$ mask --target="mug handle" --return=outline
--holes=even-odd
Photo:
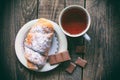
[[[86,33],[82,36],[87,40],[90,41],[91,40],[90,36]]]

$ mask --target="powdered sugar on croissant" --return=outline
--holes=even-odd
[[[25,45],[31,49],[33,49],[35,51],[40,52],[38,53],[43,54],[47,51],[48,51],[51,45],[52,40],[54,32],[53,27],[51,23],[45,19],[42,18],[40,19],[39,20],[30,30],[30,31],[27,36],[25,40]]]
[[[50,48],[52,40],[53,33],[45,34],[44,35],[40,33],[29,33],[28,36],[32,36],[31,39],[32,40],[27,42],[29,43],[25,43],[26,46],[34,50],[35,51],[39,52],[41,54],[45,54],[43,53],[49,49],[47,48]]]
[[[38,65],[39,67],[39,65],[42,66],[45,64],[46,60],[46,58],[40,54],[26,47],[25,48],[25,58],[34,64]]]
[[[48,52],[51,46],[53,36],[54,32],[53,26],[47,19],[41,18],[40,18],[34,26],[32,26],[27,35],[25,39],[24,45],[25,47],[25,58],[29,61],[35,65],[42,66],[46,63],[46,55],[48,55]]]

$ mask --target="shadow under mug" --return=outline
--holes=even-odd
[[[83,35],[86,40],[90,41],[91,39],[86,32],[87,32],[90,26],[91,20],[90,16],[87,10],[81,6],[77,5],[71,5],[67,7],[62,10],[59,16],[59,25],[62,30],[67,36],[74,37],[78,37]]]

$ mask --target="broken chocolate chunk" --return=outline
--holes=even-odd
[[[56,61],[57,63],[62,62],[63,62],[63,59],[61,53],[59,53],[55,55],[56,59]]]
[[[76,68],[76,64],[75,64],[71,62],[70,63],[70,64],[66,70],[68,73],[73,73],[74,69]]]
[[[87,63],[87,61],[79,57],[78,58],[75,62],[76,64],[84,68]]]
[[[52,64],[56,64],[57,62],[56,63],[56,59],[55,55],[50,55],[49,58],[49,63]]]
[[[64,61],[71,60],[70,56],[69,55],[68,51],[64,51],[63,53],[62,51],[62,56]]]
[[[76,53],[85,53],[85,46],[76,46]]]
[[[67,61],[71,59],[69,54],[68,51],[62,51],[64,52],[57,53],[53,55],[50,55],[49,57],[49,61],[51,65],[56,64]]]

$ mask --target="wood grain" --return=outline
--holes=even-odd
[[[8,80],[27,80],[27,79],[29,80],[29,76],[30,74],[26,68],[20,63],[16,57],[14,47],[15,38],[18,31],[26,22],[35,18],[37,18],[36,14],[37,12],[37,2],[33,0],[29,1],[25,0],[26,1],[20,0],[12,0],[11,2],[7,2],[10,4],[6,5],[4,17],[4,26],[3,24],[4,28],[2,37],[3,39],[3,50],[4,48],[3,53],[4,53],[3,56],[3,60],[5,64],[3,64],[4,66],[5,71],[5,75],[7,75]]]
[[[82,54],[78,55],[75,53],[76,46],[79,45],[84,45],[84,41],[82,37],[72,38],[67,36],[68,45],[68,49],[71,57],[72,58],[71,61],[74,62],[76,61],[74,60],[76,60],[78,56],[82,56]],[[82,77],[82,69],[80,67],[76,67],[76,68],[72,74],[69,74],[66,72],[65,71],[67,63],[66,63],[62,65],[61,66],[62,69],[60,71],[60,80],[81,80],[82,79],[81,75]],[[65,4],[64,2],[65,7],[72,5],[77,5],[84,6],[84,0],[65,0]]]
[[[17,34],[18,30],[27,22],[31,20],[36,19],[38,17],[37,13],[38,7],[37,0],[14,0],[14,26],[16,33],[14,34]],[[34,78],[30,75],[33,73],[29,71],[31,70],[26,69],[22,64],[18,62],[18,58],[16,64],[16,72],[15,70],[16,74],[15,77],[16,75],[16,80],[29,80]]]
[[[38,18],[43,18],[41,17],[52,20],[53,21],[57,21],[57,19],[58,15],[62,8],[63,10],[64,6],[62,6],[64,2],[62,1],[64,0],[58,1],[60,0],[39,0],[38,3],[39,4],[38,7]],[[32,74],[34,75],[34,79],[38,80],[36,79],[45,80],[58,80],[59,78],[59,68],[57,68],[54,70],[49,72],[38,74],[40,73],[36,74]]]
[[[46,0],[39,0],[39,4],[38,15],[39,18],[42,17],[49,19],[58,23],[58,19],[60,12],[64,7],[64,0],[58,1],[60,0],[48,0],[50,1]]]
[[[4,73],[4,78],[7,79],[12,78],[10,79],[15,79],[16,77],[15,78],[16,73],[15,75],[16,71],[15,73],[16,65],[15,66],[16,62],[14,59],[16,59],[15,55],[14,54],[14,42],[15,34],[12,33],[16,32],[14,30],[14,15],[11,15],[15,13],[14,12],[12,2],[10,3],[12,4],[7,4],[4,9],[6,10],[4,10],[4,14],[3,17],[4,15],[3,20],[3,29],[2,38],[0,39],[4,40],[1,42],[5,43],[1,45],[3,45],[2,54],[2,58],[1,56],[2,60],[1,58],[2,62],[3,70],[1,71],[4,71],[3,75]],[[8,10],[13,9],[10,11]],[[5,77],[6,74],[7,77]],[[9,35],[12,34],[14,35]],[[9,11],[9,15],[8,13]],[[11,20],[8,20],[9,19]]]
[[[89,29],[88,33],[91,37],[91,44],[88,44],[86,41],[85,45],[87,46],[87,53],[84,57],[88,62],[88,64],[86,68],[84,69],[83,74],[83,80],[115,80],[113,79],[112,78],[112,73],[114,70],[112,69],[115,64],[114,62],[117,61],[116,63],[118,63],[118,56],[115,58],[116,55],[119,55],[120,50],[118,50],[118,47],[120,47],[120,45],[118,45],[119,39],[116,38],[118,38],[119,30],[120,30],[118,26],[118,24],[115,25],[117,26],[114,26],[117,21],[118,20],[114,18],[113,10],[113,6],[108,3],[107,0],[86,0],[86,7],[89,12],[91,16],[92,21],[91,24],[90,31]],[[118,30],[116,31],[117,28]],[[120,59],[120,56],[119,57]]]
[[[0,11],[2,12],[0,22],[0,52],[0,79],[9,80],[116,80],[114,79],[120,80],[119,76],[120,68],[119,70],[120,64],[119,65],[120,57],[120,35],[119,37],[120,31],[120,4],[119,6],[120,1],[108,0],[10,0],[12,1],[8,0],[3,4],[1,3],[3,7],[2,7]],[[86,7],[89,12],[91,16],[91,24],[90,28],[88,32],[91,38],[91,42],[90,43],[86,42],[82,36],[77,38],[73,38],[66,36],[67,37],[68,45],[68,49],[70,53],[72,60],[70,61],[74,62],[77,58],[79,56],[87,60],[88,62],[87,66],[83,69],[79,67],[77,67],[73,73],[74,74],[68,74],[65,70],[69,62],[66,62],[61,64],[55,69],[51,71],[43,73],[39,73],[37,72],[31,71],[26,68],[20,63],[15,54],[14,46],[15,38],[20,28],[27,22],[34,19],[43,17],[54,21],[58,24],[58,18],[60,13],[62,9],[70,5],[80,5]],[[81,54],[77,54],[75,53],[75,49],[77,45],[85,45],[86,47],[86,53],[85,55]]]

